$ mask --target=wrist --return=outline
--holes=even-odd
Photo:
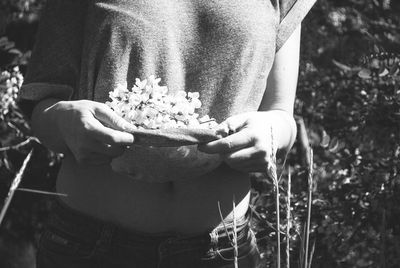
[[[268,111],[264,111],[271,122],[272,127],[274,132],[273,133],[274,141],[280,154],[283,153],[285,154],[290,151],[295,141],[297,133],[297,126],[294,118],[292,114],[286,111],[282,110],[272,110]]]
[[[59,125],[61,123],[65,124],[60,116],[61,108],[65,102],[58,99],[44,99],[36,104],[33,110],[31,120],[31,124],[33,131],[34,135],[47,147],[52,150],[56,152],[64,153],[68,150],[66,145],[62,137]]]

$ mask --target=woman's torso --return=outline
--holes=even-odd
[[[274,58],[276,29],[279,22],[279,13],[274,1],[260,0],[236,1],[220,0],[216,1],[204,0],[191,1],[177,0],[149,1],[113,0],[104,1],[92,0],[88,6],[82,55],[79,89],[75,94],[75,98],[83,98],[103,102],[108,101],[108,93],[121,83],[132,86],[136,78],[144,79],[151,75],[162,78],[161,85],[167,85],[171,93],[182,90],[199,92],[201,101],[200,116],[208,114],[219,122],[234,114],[257,110],[263,96],[269,71]],[[201,232],[217,225],[220,221],[217,205],[220,201],[223,212],[231,212],[233,196],[240,205],[237,214],[244,214],[247,209],[249,186],[248,175],[233,170],[224,165],[200,177],[165,183],[148,183],[136,181],[128,177],[114,173],[109,166],[79,166],[70,155],[66,155],[57,181],[57,190],[68,194],[64,201],[72,207],[93,216],[139,231],[153,232],[172,231],[190,233]]]
[[[218,207],[219,201],[224,217],[232,210],[232,202],[234,197],[238,206],[235,216],[240,216],[247,212],[250,184],[247,174],[234,171],[226,166],[222,166],[204,176],[172,182],[160,183],[148,183],[130,178],[113,172],[109,165],[99,166],[83,166],[76,163],[72,156],[66,155],[57,180],[57,192],[69,194],[63,201],[73,208],[84,213],[116,224],[129,229],[150,233],[168,232],[187,233],[200,233],[215,227],[221,222]]]

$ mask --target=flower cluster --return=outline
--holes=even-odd
[[[151,76],[147,79],[142,81],[137,78],[134,86],[130,90],[125,86],[120,85],[108,94],[111,100],[105,103],[110,107],[119,115],[129,122],[139,128],[152,129],[179,128],[210,128],[216,125],[216,121],[208,116],[204,116],[200,118],[196,110],[201,107],[201,103],[198,92],[191,92],[179,91],[173,95],[168,95],[168,87],[159,85],[161,79]]]
[[[9,112],[10,108],[15,106],[15,102],[17,98],[18,92],[23,82],[23,77],[17,65],[10,71],[2,71],[0,75],[0,111],[1,115],[5,115]]]

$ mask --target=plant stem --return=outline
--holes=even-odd
[[[290,229],[291,209],[291,177],[290,168],[288,168],[287,193],[287,214],[286,237],[286,267],[289,268],[290,268]]]
[[[306,229],[304,225],[303,228],[301,229],[303,229],[301,234],[299,234],[300,238],[300,242],[301,248],[300,246],[299,262],[299,266],[300,268],[304,268],[304,259],[305,253],[304,255],[305,249],[304,250],[305,244],[304,246],[305,229]]]
[[[232,210],[233,216],[233,237],[234,255],[234,267],[237,268],[238,268],[238,252],[237,235],[237,225],[236,221],[235,206],[236,208],[235,201],[235,197],[233,197],[233,212]]]
[[[315,244],[316,244],[315,240],[314,240],[311,250],[309,258],[309,263],[307,268],[311,268],[313,258],[315,250]]]
[[[3,152],[11,150],[16,150],[28,144],[32,141],[34,141],[38,143],[40,143],[38,139],[34,137],[28,137],[27,139],[15,145],[8,146],[4,147],[0,147],[0,152]]]
[[[308,176],[308,187],[307,218],[306,224],[305,241],[305,247],[304,266],[302,267],[306,268],[310,265],[308,265],[309,245],[310,227],[311,217],[312,197],[313,183],[313,151],[310,147],[309,153],[310,153],[309,157]]]
[[[280,243],[281,245],[280,238],[280,213],[279,196],[280,196],[279,191],[279,187],[277,184],[275,188],[276,190],[276,223],[277,233],[276,231],[277,239],[277,268],[280,268],[281,258],[281,254]]]
[[[387,209],[383,208],[382,215],[382,220],[380,234],[381,245],[380,256],[380,268],[386,268],[386,260],[385,256],[386,248],[386,210]]]
[[[235,209],[236,205],[235,204],[235,198],[233,195],[233,209],[232,213],[233,219],[233,238],[231,239],[226,225],[223,217],[221,208],[219,200],[218,202],[217,202],[219,214],[228,239],[233,247],[234,247],[234,267],[237,268],[238,268],[238,255],[237,236],[236,218]]]
[[[279,190],[279,180],[277,174],[277,166],[275,145],[274,132],[272,126],[271,128],[271,151],[270,160],[267,167],[267,173],[272,180],[274,185],[275,194],[275,198],[276,220],[276,228],[277,258],[277,262],[276,267],[279,268],[281,267],[281,254],[280,243],[281,245],[280,238],[280,213]]]
[[[0,213],[0,227],[3,220],[8,209],[15,192],[18,187],[20,183],[26,168],[31,158],[33,152],[33,148],[29,153],[24,160],[22,165],[18,172],[13,180],[6,198],[4,202],[4,204]]]
[[[303,256],[302,261],[302,268],[308,268],[311,264],[311,258],[309,263],[309,238],[310,234],[311,214],[312,201],[313,181],[313,151],[310,145],[305,125],[303,118],[299,117],[297,120],[299,132],[299,138],[302,149],[303,157],[305,161],[307,168],[308,182],[307,217],[305,229],[304,233],[305,245],[303,243],[301,255]]]
[[[229,241],[231,242],[229,243],[233,243],[229,235],[229,233],[227,227],[225,223],[225,221],[223,217],[221,208],[219,200],[217,203],[218,207],[218,209],[221,221],[223,225],[224,229]]]
[[[279,184],[277,176],[276,166],[276,162],[274,161],[269,165],[268,170],[268,175],[272,178],[274,185],[275,195],[275,199],[276,219],[276,236],[277,256],[277,263],[276,268],[280,268],[281,259],[281,255],[280,244],[281,246],[280,237],[280,204],[279,200],[280,195],[279,190]]]
[[[62,196],[67,197],[68,195],[64,193],[62,193],[52,192],[39,190],[26,188],[18,188],[15,190],[21,191],[33,193],[48,195]]]

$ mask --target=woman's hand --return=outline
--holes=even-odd
[[[224,122],[220,124],[219,129],[220,134],[230,134],[224,138],[199,146],[199,150],[209,153],[216,153],[221,154],[227,164],[234,169],[245,172],[266,172],[271,156],[282,150],[287,152],[293,144],[296,136],[296,124],[292,115],[298,75],[301,27],[299,26],[278,52],[275,56],[274,63],[268,77],[267,87],[260,105],[257,112],[252,112],[236,115],[229,118]]]
[[[122,118],[115,114],[107,105],[89,100],[71,101],[63,101],[45,100],[38,104],[33,113],[32,119],[32,123],[35,133],[43,143],[51,149],[55,151],[64,153],[70,151],[78,162],[82,164],[90,164],[97,165],[109,163],[112,159],[122,154],[127,146],[133,143],[134,139],[133,135],[126,132],[132,130],[132,126]]]
[[[227,137],[199,146],[199,150],[208,153],[217,153],[221,155],[226,163],[232,168],[244,172],[265,172],[272,156],[275,155],[278,149],[283,149],[288,150],[292,146],[296,133],[296,126],[293,118],[288,112],[277,110],[271,110],[273,111],[254,112],[245,113],[233,116],[229,118],[218,126],[217,132]]]

